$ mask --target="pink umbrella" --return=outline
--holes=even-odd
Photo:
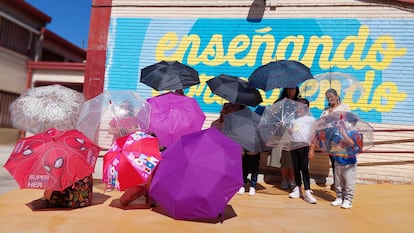
[[[146,103],[144,103],[144,107],[138,112],[138,123],[142,131],[155,133],[158,138],[161,145],[167,147],[168,147],[176,141],[183,135],[195,132],[200,131],[205,120],[205,115],[198,104],[195,99],[182,95],[171,92],[147,99]]]

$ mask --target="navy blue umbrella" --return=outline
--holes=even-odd
[[[265,91],[272,90],[276,88],[294,88],[306,80],[313,78],[309,68],[303,64],[299,62],[291,60],[278,60],[259,67],[251,74],[248,80],[248,87],[253,88],[257,88],[261,89]]]

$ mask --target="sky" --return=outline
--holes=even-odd
[[[89,27],[91,6],[92,4],[92,0],[67,0],[63,1],[49,0],[26,0],[26,2],[38,9],[52,18],[50,23],[46,24],[46,28],[51,31],[81,48],[87,48]]]

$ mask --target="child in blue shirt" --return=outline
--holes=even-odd
[[[335,169],[335,189],[337,198],[330,204],[334,206],[340,206],[345,209],[351,208],[355,193],[355,188],[357,160],[356,155],[362,151],[362,135],[356,130],[355,125],[358,119],[356,116],[349,112],[345,113],[346,121],[340,122],[342,125],[338,127],[338,131],[331,139],[331,144],[338,144],[338,148],[342,148],[342,150],[336,150],[331,147],[331,156],[333,156]],[[351,125],[344,125],[349,124]]]

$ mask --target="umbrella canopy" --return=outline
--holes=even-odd
[[[115,138],[125,136],[137,130],[138,126],[136,116],[137,113],[142,106],[145,100],[138,95],[137,92],[130,90],[106,90],[97,96],[85,102],[82,107],[78,121],[75,128],[82,132],[91,139],[98,143],[98,134],[100,129],[109,127],[109,128],[114,130],[113,134]]]
[[[119,138],[115,141],[109,151],[104,155],[103,170],[103,181],[109,189],[115,188],[119,190],[124,190],[134,186],[146,184],[149,177],[161,159],[159,148],[158,139],[141,131],[136,131],[135,133]]]
[[[197,71],[191,67],[183,64],[177,61],[161,61],[157,63],[146,67],[141,70],[140,82],[141,82],[149,86],[158,91],[167,90],[171,90],[184,89],[189,87],[200,83],[199,76]]]
[[[156,134],[161,145],[165,147],[169,146],[177,140],[183,135],[201,130],[206,117],[195,99],[193,98],[170,92],[147,99],[146,106],[142,108],[138,114],[138,123],[141,129],[147,132],[151,132]]]
[[[243,184],[242,174],[241,149],[239,145],[215,128],[210,128],[198,132],[182,136],[179,140],[168,148],[163,153],[163,159],[159,165],[150,186],[150,196],[171,215],[175,219],[197,220],[198,219],[213,219],[222,214],[227,204]]]
[[[251,74],[248,80],[248,87],[254,88],[258,88],[266,91],[275,89],[276,88],[294,88],[304,81],[313,78],[309,68],[303,64],[297,61],[291,60],[278,60],[259,67]]]
[[[224,124],[223,133],[249,151],[256,153],[265,150],[265,144],[259,131],[257,126],[260,121],[261,117],[256,113],[247,108],[242,110],[241,110],[224,116]]]
[[[21,188],[63,190],[84,177],[91,175],[94,171],[95,164],[100,150],[101,149],[79,131],[75,130],[61,131],[52,128],[46,131],[27,138],[20,139],[14,148],[9,158],[4,166],[14,178]]]
[[[326,73],[320,73],[314,76],[315,79],[318,80],[321,89],[322,89],[321,85],[328,85],[329,83],[329,88],[332,88],[334,86],[337,91],[339,96],[343,96],[344,95],[348,92],[354,92],[353,96],[354,95],[356,95],[363,96],[365,92],[365,89],[362,83],[354,76],[350,74],[341,72],[328,72]],[[339,87],[341,88],[336,88]]]
[[[213,93],[227,100],[232,103],[245,105],[252,106],[256,106],[263,101],[261,96],[258,90],[254,88],[247,88],[247,81],[242,80],[238,77],[222,74],[218,76],[211,79],[206,82],[208,86]]]
[[[258,125],[259,130],[267,146],[272,147],[278,147],[287,150],[291,150],[303,147],[309,145],[312,139],[311,130],[312,125],[315,120],[311,115],[308,108],[305,104],[285,98],[270,106],[266,107]]]
[[[11,120],[14,127],[36,134],[44,131],[50,128],[55,128],[61,130],[67,130],[74,129],[80,113],[81,107],[85,100],[83,94],[69,88],[57,84],[53,85],[30,88],[14,101],[10,106]]]
[[[335,111],[325,117],[321,118],[314,123],[312,127],[312,133],[315,137],[315,141],[321,150],[326,153],[345,157],[354,156],[364,150],[368,149],[374,145],[374,130],[372,126],[358,117],[358,116],[350,112]],[[345,134],[347,135],[356,143],[352,146],[347,146],[343,141]]]

